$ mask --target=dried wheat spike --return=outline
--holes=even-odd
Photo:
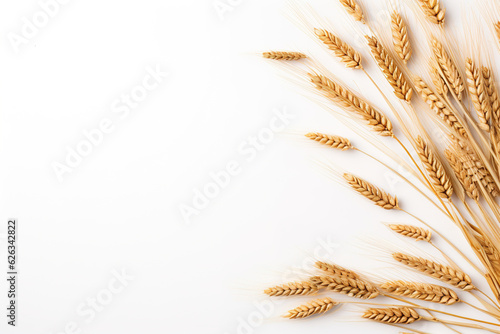
[[[277,60],[283,60],[287,61],[298,60],[308,57],[304,54],[299,52],[275,51],[270,51],[268,52],[264,52],[263,55],[264,59],[265,58]]]
[[[423,241],[430,242],[432,237],[432,232],[428,230],[421,228],[413,226],[407,225],[394,224],[390,224],[389,227],[391,229],[395,232],[404,236],[407,237],[415,239],[417,241]]]
[[[465,146],[462,144],[457,145],[457,149],[460,153],[459,157],[461,160],[465,169],[474,182],[481,183],[484,188],[491,196],[496,197],[500,195],[500,191],[499,191],[493,178],[488,170],[484,165],[481,159],[477,155],[475,151],[469,146]]]
[[[390,293],[400,296],[432,302],[441,304],[452,305],[460,301],[458,295],[452,290],[448,288],[433,284],[399,281],[393,281],[382,284],[382,288]]]
[[[463,137],[467,139],[467,133],[465,129],[459,120],[455,115],[450,108],[448,108],[420,77],[415,76],[413,80],[417,91],[425,102],[427,103],[434,112],[456,132]]]
[[[444,25],[445,21],[445,9],[440,6],[439,0],[418,0],[427,18],[432,22],[436,24],[443,25]]]
[[[331,310],[335,306],[339,304],[330,298],[320,298],[322,299],[317,299],[310,302],[306,304],[289,311],[284,317],[290,319],[297,319],[306,318],[314,315],[323,314]]]
[[[500,99],[499,94],[492,71],[487,67],[482,67],[482,71],[484,80],[488,94],[491,105],[492,112],[491,113],[492,125],[494,129],[498,132],[500,128]]]
[[[313,140],[321,144],[332,147],[332,148],[339,149],[343,151],[351,149],[353,149],[353,147],[348,139],[343,137],[318,133],[309,133],[305,135],[305,136],[312,140]]]
[[[316,276],[311,278],[311,282],[321,288],[324,288],[331,291],[342,294],[352,297],[364,299],[372,299],[378,296],[379,292],[375,286],[368,282],[366,282],[360,279],[356,279],[345,276],[339,275],[333,275],[329,276]]]
[[[273,287],[265,290],[264,293],[270,296],[284,296],[305,295],[309,295],[316,294],[319,290],[317,285],[309,281],[302,282],[294,282],[278,286]]]
[[[453,191],[452,183],[443,165],[439,159],[431,150],[429,146],[419,135],[416,141],[416,149],[420,159],[428,173],[430,179],[436,193],[442,198],[447,199],[451,198]]]
[[[442,44],[434,37],[432,40],[432,48],[435,56],[445,76],[447,81],[450,85],[456,95],[458,100],[461,100],[463,92],[465,89],[464,82],[456,66],[452,60]]]
[[[403,73],[397,65],[392,57],[384,48],[375,37],[366,36],[372,54],[378,64],[379,67],[394,90],[396,96],[410,103],[413,92],[408,83],[406,78]]]
[[[409,37],[407,25],[401,16],[397,11],[393,11],[391,15],[391,24],[393,40],[395,51],[405,64],[410,60],[412,54],[412,50]]]
[[[362,60],[360,54],[356,51],[349,45],[339,38],[326,30],[320,29],[315,28],[314,31],[316,35],[328,48],[334,52],[336,56],[340,58],[341,62],[344,63],[347,68],[359,69],[363,68],[362,64]]]
[[[472,59],[468,58],[466,61],[466,69],[467,83],[469,90],[470,95],[478,116],[479,122],[478,126],[484,131],[489,132],[490,130],[489,122],[491,117],[491,105],[489,99],[489,97],[482,73],[480,69],[474,62]]]
[[[453,152],[449,150],[445,150],[445,155],[457,178],[463,187],[467,196],[476,201],[479,199],[479,192],[472,178],[469,174],[467,170],[462,162]]]
[[[384,114],[377,110],[346,88],[330,79],[321,75],[309,74],[311,81],[315,86],[319,90],[340,106],[354,112],[360,117],[365,120],[372,129],[382,136],[393,136],[393,127],[391,122]]]
[[[382,190],[373,185],[368,182],[356,177],[353,175],[346,173],[343,176],[352,188],[359,193],[373,202],[377,205],[387,210],[395,209],[399,209],[398,199],[388,194]]]
[[[461,289],[467,291],[475,289],[469,276],[461,271],[433,261],[401,253],[394,253],[392,258],[401,263],[436,279]]]
[[[496,246],[491,242],[489,238],[483,235],[478,234],[475,236],[485,253],[492,267],[497,273],[500,272],[500,252]]]
[[[369,319],[380,322],[390,324],[411,324],[422,319],[416,310],[412,308],[406,307],[400,307],[398,308],[372,308],[368,310],[364,313],[363,318]]]
[[[340,0],[340,3],[344,6],[346,10],[356,21],[360,21],[364,24],[365,23],[364,16],[362,9],[359,4],[357,4],[355,0]]]
[[[320,261],[315,262],[315,267],[323,271],[332,275],[336,275],[345,276],[349,278],[358,279],[359,277],[356,273],[350,270],[344,268],[335,264],[328,263]]]
[[[430,71],[431,73],[432,80],[437,93],[442,96],[446,96],[448,93],[448,86],[447,86],[445,81],[439,72],[439,71],[436,66],[432,66]]]

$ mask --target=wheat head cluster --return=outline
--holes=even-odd
[[[406,184],[414,189],[418,198],[405,199],[385,191],[382,187],[351,173],[338,171],[337,180],[382,209],[399,212],[415,221],[415,225],[401,223],[387,224],[388,231],[403,240],[417,244],[405,249],[394,249],[387,258],[399,269],[400,277],[386,279],[340,266],[333,261],[318,260],[306,275],[299,279],[269,288],[264,291],[269,297],[312,298],[309,302],[299,305],[283,316],[289,319],[302,319],[334,312],[344,305],[360,310],[359,318],[403,329],[404,333],[426,333],[419,324],[433,323],[444,331],[462,332],[472,330],[500,333],[500,184],[500,94],[495,60],[500,56],[500,4],[495,0],[476,0],[456,21],[463,21],[463,32],[449,31],[445,6],[458,5],[453,0],[377,0],[385,5],[388,15],[372,15],[362,0],[332,0],[350,24],[352,43],[336,32],[335,23],[319,16],[310,5],[293,2],[291,8],[296,21],[333,59],[346,67],[346,71],[356,71],[385,102],[385,106],[376,106],[355,89],[344,83],[313,55],[298,51],[269,51],[261,54],[279,68],[291,74],[329,112],[353,125],[351,129],[366,133],[362,138],[373,138],[378,143],[391,142],[395,149],[378,151],[395,164],[388,163],[359,148],[353,140],[334,133],[310,132],[304,134],[310,145],[341,151],[355,151],[392,172]],[[440,211],[444,224],[460,233],[463,242],[452,241],[434,226],[405,208],[405,202],[418,200]],[[418,248],[426,244],[438,253],[442,260],[421,254]]]

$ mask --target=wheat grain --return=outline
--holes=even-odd
[[[360,5],[355,2],[357,1],[353,0],[340,0],[340,3],[344,6],[346,10],[356,21],[361,21],[359,22],[365,23],[365,21],[363,11]]]
[[[284,317],[290,319],[297,319],[306,318],[314,315],[323,314],[331,310],[335,306],[339,304],[330,298],[323,298],[314,300],[304,305],[302,305],[294,309],[289,311]]]
[[[363,318],[389,324],[411,324],[422,319],[418,313],[413,308],[405,307],[400,307],[398,308],[372,308],[368,310],[364,313]]]
[[[397,261],[405,265],[423,273],[436,279],[461,289],[467,291],[475,289],[469,276],[461,271],[433,261],[401,253],[394,253],[393,258]]]
[[[462,137],[467,138],[467,133],[465,129],[459,120],[455,115],[453,111],[444,104],[440,99],[429,87],[420,77],[415,76],[413,80],[417,91],[425,102],[429,105],[432,110],[449,126]]]
[[[432,151],[425,141],[419,136],[416,141],[416,149],[419,157],[424,166],[427,171],[433,187],[436,192],[440,197],[445,199],[449,199],[453,193],[453,189],[451,180],[448,176],[444,167],[439,159]]]
[[[479,126],[483,131],[489,132],[490,130],[489,122],[491,117],[491,106],[487,89],[485,85],[483,76],[482,72],[472,59],[468,58],[466,61],[466,71],[467,83],[469,90],[470,96],[477,113],[479,121]]]
[[[465,90],[464,82],[454,62],[450,57],[444,47],[437,39],[433,37],[432,40],[432,49],[440,67],[444,74],[446,79],[450,86],[453,90],[459,102],[462,98],[463,91]]]
[[[336,56],[340,58],[341,62],[344,63],[347,68],[359,69],[363,69],[362,63],[362,59],[359,53],[352,48],[352,47],[330,32],[326,30],[320,29],[315,28],[314,31],[316,35],[329,49],[333,51]]]
[[[432,237],[432,232],[428,230],[414,226],[397,224],[390,224],[389,227],[390,228],[397,233],[403,235],[403,236],[415,239],[417,241],[423,241],[430,242]]]
[[[275,51],[270,51],[268,52],[264,52],[263,55],[264,58],[272,59],[277,60],[282,60],[289,61],[302,59],[308,57],[304,54],[299,52]]]
[[[407,25],[401,16],[397,11],[393,11],[391,15],[391,24],[393,40],[394,47],[397,54],[402,59],[405,64],[410,60],[412,54],[412,50],[409,37]]]
[[[360,279],[351,278],[346,276],[340,275],[332,275],[328,276],[316,276],[311,278],[311,282],[321,288],[324,288],[330,291],[346,295],[352,297],[364,299],[373,299],[379,295],[379,291],[375,286],[368,282],[364,281]]]
[[[315,262],[315,267],[323,271],[332,275],[337,275],[344,276],[355,279],[358,279],[359,277],[356,273],[350,270],[344,268],[335,264],[328,263],[320,261]]]
[[[444,25],[445,21],[445,9],[441,8],[439,0],[418,0],[418,1],[426,16],[430,21],[436,24],[443,25]]]
[[[313,140],[319,143],[333,148],[342,150],[343,151],[351,149],[353,149],[353,147],[349,140],[346,138],[338,136],[330,135],[319,133],[309,133],[305,135],[305,136],[312,140]]]
[[[317,285],[309,281],[302,282],[294,282],[281,285],[269,288],[264,291],[264,293],[270,296],[282,296],[305,295],[309,295],[316,294],[319,290]]]
[[[461,301],[458,296],[452,289],[433,284],[399,281],[393,281],[382,284],[382,288],[392,294],[436,303],[451,305]]]
[[[411,101],[413,92],[409,85],[405,76],[396,64],[392,57],[375,37],[366,36],[371,52],[379,67],[385,76],[390,85],[393,87],[395,95],[399,98],[408,102]]]
[[[468,197],[476,201],[479,199],[479,193],[477,188],[461,160],[450,150],[445,150],[445,155],[457,178],[463,187]]]
[[[365,120],[370,127],[381,136],[393,136],[393,127],[391,122],[385,115],[357,96],[351,91],[330,79],[322,75],[313,74],[309,74],[311,81],[315,86],[315,87],[340,106],[354,112],[358,116]]]
[[[377,205],[387,210],[395,209],[399,209],[398,201],[397,197],[393,197],[382,190],[373,185],[368,182],[361,179],[351,174],[345,173],[343,176],[350,186],[356,191],[373,202]]]

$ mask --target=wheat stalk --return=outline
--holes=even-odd
[[[479,121],[479,126],[483,131],[489,132],[490,130],[489,122],[491,117],[491,106],[488,93],[487,88],[484,81],[483,74],[480,68],[476,65],[472,59],[468,58],[466,61],[466,71],[467,83],[469,90],[470,96],[477,113]]]
[[[313,74],[309,74],[311,81],[319,91],[320,90],[340,106],[354,112],[359,116],[366,121],[369,126],[381,136],[393,136],[393,126],[389,119],[382,113],[371,106],[352,92],[341,85],[322,75]]]
[[[401,253],[394,253],[393,258],[397,261],[405,265],[423,273],[436,279],[461,289],[467,291],[475,289],[469,276],[461,271],[439,263],[429,260]]]
[[[453,189],[451,180],[448,176],[444,167],[439,159],[432,151],[425,141],[418,135],[416,142],[416,149],[419,157],[428,173],[430,179],[435,191],[440,197],[445,199],[449,199],[453,193]]]
[[[382,190],[373,185],[368,182],[361,179],[351,174],[345,173],[343,176],[344,178],[353,189],[379,206],[387,210],[395,209],[399,209],[398,201],[397,197],[393,197]]]
[[[323,314],[331,310],[335,306],[339,304],[330,298],[320,298],[322,299],[317,299],[310,302],[304,305],[302,305],[292,310],[288,311],[288,314],[284,315],[285,318],[292,319],[297,319],[306,318],[314,315]]]
[[[360,279],[351,278],[346,276],[340,275],[331,275],[329,276],[316,276],[311,278],[311,282],[321,288],[324,288],[330,291],[346,295],[352,297],[364,299],[372,299],[376,297],[380,294],[378,290],[375,286],[368,282],[364,281]]]
[[[301,282],[294,282],[281,285],[269,288],[264,291],[264,293],[270,296],[284,296],[305,295],[309,295],[316,294],[319,290],[317,285],[309,281],[305,281]]]
[[[500,128],[500,99],[499,94],[492,71],[487,67],[482,67],[482,72],[486,88],[491,106],[491,115],[492,125],[495,132],[499,132]]]
[[[426,16],[430,21],[436,24],[443,25],[444,25],[445,21],[445,9],[441,8],[439,0],[418,0],[418,1]]]
[[[268,51],[270,52],[265,52],[262,54],[264,58],[272,59],[277,60],[282,60],[289,61],[302,59],[308,57],[304,54],[299,52],[278,51]]]
[[[455,64],[448,54],[444,47],[437,39],[433,37],[432,40],[432,46],[433,52],[442,71],[446,79],[450,86],[453,90],[459,102],[462,98],[462,94],[465,89],[464,82]]]
[[[352,149],[354,148],[348,139],[343,137],[318,133],[309,133],[305,135],[306,137],[319,143],[333,148],[342,150],[343,151],[347,150]]]
[[[393,281],[382,284],[382,288],[390,293],[401,296],[442,304],[451,305],[461,301],[458,296],[452,289],[433,284],[399,281]]]
[[[373,308],[369,309],[364,313],[363,318],[389,324],[411,324],[422,319],[418,313],[415,309],[407,307],[399,307],[397,308]]]
[[[408,30],[407,26],[402,17],[397,11],[393,11],[391,15],[391,25],[393,40],[394,47],[397,54],[402,59],[405,64],[410,60],[412,54],[412,50],[409,37]]]
[[[360,277],[356,273],[350,270],[344,268],[335,264],[328,263],[320,261],[315,262],[315,267],[327,273],[332,275],[336,275],[345,276],[349,278],[357,279]]]
[[[432,232],[428,230],[421,228],[413,226],[407,225],[394,224],[390,224],[389,227],[391,229],[397,233],[403,235],[403,236],[415,239],[417,241],[423,241],[430,242],[432,237]]]
[[[455,115],[453,111],[444,104],[440,99],[419,76],[415,76],[413,80],[417,91],[425,102],[426,102],[435,113],[456,132],[463,137],[467,139],[467,133],[465,129],[459,120]]]
[[[408,83],[406,78],[403,73],[399,68],[392,57],[375,37],[366,36],[371,52],[379,67],[385,76],[390,85],[393,87],[395,95],[399,98],[408,102],[411,101],[413,92]]]
[[[314,31],[316,35],[328,48],[334,52],[336,56],[340,58],[341,62],[344,63],[347,68],[359,69],[363,68],[362,64],[362,60],[360,54],[352,48],[352,47],[330,32],[326,30],[322,29],[316,29],[315,27]]]
[[[445,150],[445,155],[457,178],[466,192],[467,196],[476,201],[479,199],[479,192],[473,180],[470,176],[469,173],[460,159],[450,150]]]
[[[344,6],[346,10],[356,21],[361,21],[359,22],[365,23],[365,21],[363,11],[360,5],[355,2],[357,1],[353,0],[340,0],[340,3]]]

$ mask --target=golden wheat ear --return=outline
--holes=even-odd
[[[303,59],[308,57],[304,54],[299,52],[278,51],[277,51],[271,51],[267,52],[264,52],[262,55],[263,57],[268,59],[279,60],[290,61]]]
[[[334,53],[347,68],[362,69],[362,59],[359,53],[341,39],[330,32],[323,29],[319,29],[315,28],[314,31],[315,35],[319,38],[328,49],[334,52]]]
[[[340,304],[332,299],[327,297],[328,298],[323,298],[314,300],[308,303],[291,310],[285,315],[283,317],[290,319],[301,319],[309,317],[316,315],[323,314],[333,309],[334,305],[335,306]]]
[[[436,24],[443,26],[445,22],[445,9],[440,5],[440,1],[438,0],[417,0],[419,3],[422,9],[428,20]]]
[[[400,307],[396,308],[372,308],[368,310],[363,314],[363,318],[371,320],[388,324],[411,324],[422,319],[421,317],[415,309],[407,307]]]
[[[468,58],[466,61],[466,73],[468,90],[479,120],[479,126],[483,131],[489,132],[490,128],[489,124],[492,111],[488,92],[483,75],[483,71],[475,63],[472,59]]]
[[[349,15],[351,15],[355,20],[364,23],[362,24],[366,24],[363,11],[360,5],[354,0],[340,0],[340,2],[344,7]]]
[[[276,296],[274,297],[285,296],[308,295],[316,294],[319,290],[317,285],[309,281],[305,281],[303,282],[294,282],[281,285],[269,288],[264,291],[264,293],[270,296]]]
[[[394,47],[396,52],[401,59],[405,64],[410,60],[412,53],[412,49],[408,32],[407,26],[401,15],[397,11],[393,11],[391,15],[391,27]]]
[[[344,268],[335,264],[328,263],[320,261],[315,262],[315,267],[331,275],[336,275],[345,276],[351,278],[358,279],[359,275],[352,271]]]
[[[400,235],[414,239],[417,241],[423,241],[430,242],[432,237],[432,232],[428,230],[421,228],[409,225],[395,224],[391,224],[390,223],[389,228]]]
[[[399,205],[397,197],[392,196],[368,182],[361,179],[351,174],[345,173],[343,176],[350,186],[356,191],[379,206],[387,210],[399,209]]]
[[[431,42],[434,55],[440,67],[443,72],[448,83],[453,90],[456,96],[459,101],[462,99],[465,88],[464,82],[460,73],[457,67],[454,62],[445,49],[442,43],[433,37]]]
[[[351,143],[348,139],[343,137],[318,133],[309,133],[304,136],[323,145],[344,151],[354,148]]]
[[[375,298],[380,295],[380,294],[376,286],[364,280],[352,278],[346,276],[340,275],[331,275],[327,276],[316,276],[311,278],[311,282],[321,288],[334,292],[346,295],[351,297],[363,299],[371,299]]]
[[[435,303],[450,305],[460,302],[458,295],[452,290],[448,288],[437,285],[424,283],[400,281],[393,281],[382,284],[381,288],[392,294]]]

